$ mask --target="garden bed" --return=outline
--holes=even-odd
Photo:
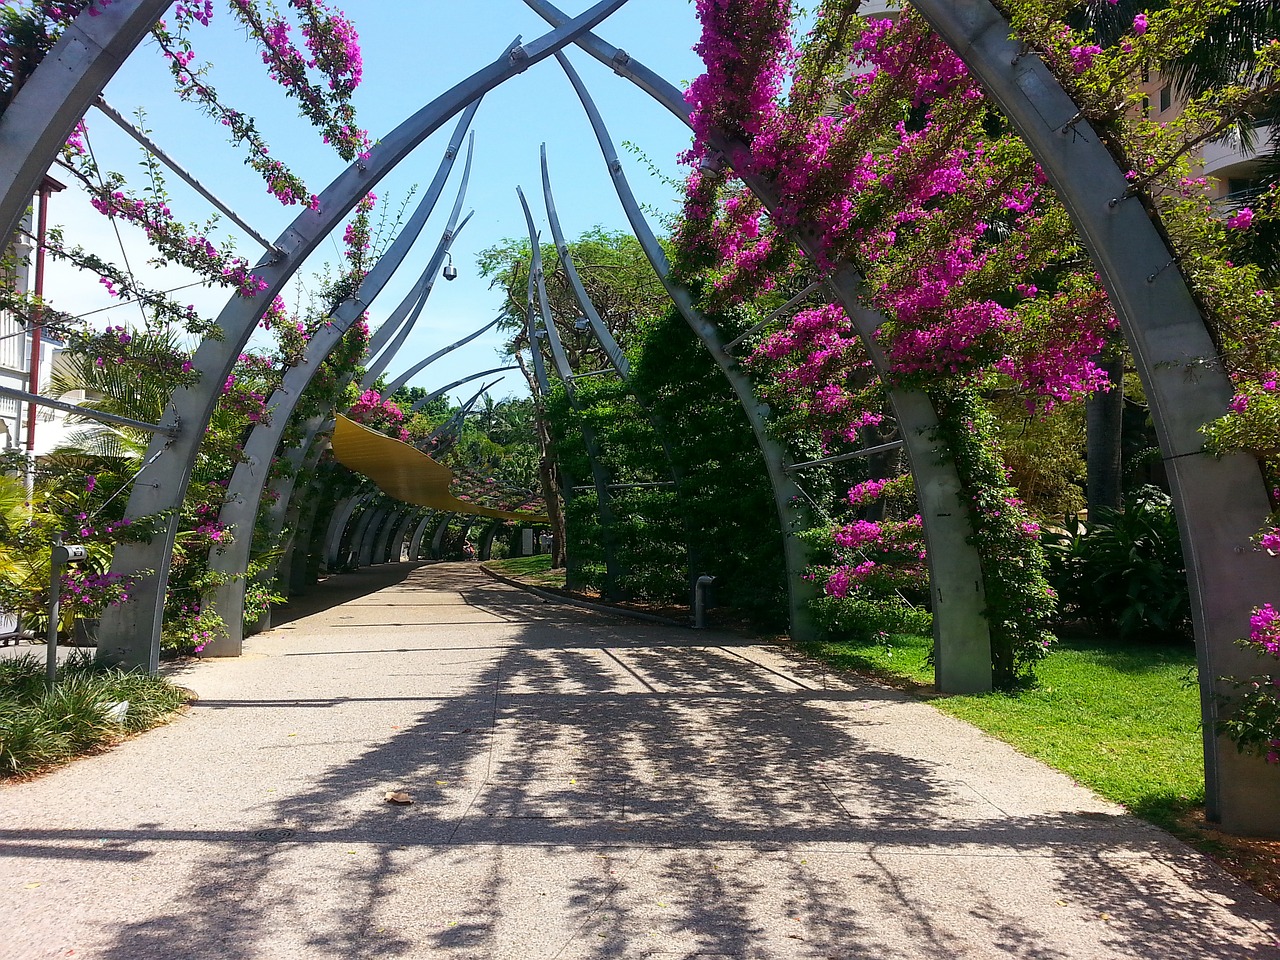
[[[0,659],[0,778],[18,778],[37,774],[52,766],[105,749],[137,733],[167,722],[181,709],[189,694],[165,679],[98,666],[89,654],[76,654],[60,666],[58,684],[51,694],[45,686],[45,663],[34,655]]]

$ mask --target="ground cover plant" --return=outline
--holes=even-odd
[[[128,736],[159,725],[174,716],[186,699],[186,693],[164,678],[97,665],[89,656],[73,656],[61,667],[57,685],[51,693],[46,686],[44,661],[32,655],[0,659],[0,778],[29,775],[44,768],[113,745]],[[127,700],[128,708],[118,720],[111,711]]]

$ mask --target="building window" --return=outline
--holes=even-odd
[[[1162,114],[1170,108],[1172,99],[1171,94],[1171,86],[1166,84],[1159,90],[1159,110]]]
[[[1245,178],[1229,177],[1226,181],[1227,193],[1226,200],[1239,203],[1255,198],[1262,192],[1263,183],[1259,178]]]

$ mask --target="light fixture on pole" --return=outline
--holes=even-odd
[[[451,281],[457,278],[458,274],[458,270],[452,261],[451,253],[447,254],[448,260],[443,269],[443,276],[447,281]]]

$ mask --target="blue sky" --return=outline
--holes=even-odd
[[[439,282],[413,334],[389,369],[394,374],[494,317],[501,298],[473,268],[477,252],[506,238],[528,235],[515,191],[522,185],[548,242],[541,196],[539,145],[546,141],[560,219],[570,238],[595,225],[627,229],[587,120],[562,72],[552,60],[537,65],[485,98],[472,129],[476,132],[476,155],[465,209],[476,214],[452,249],[461,276],[452,283]],[[348,0],[341,5],[358,27],[364,56],[364,80],[354,99],[361,123],[377,138],[428,101],[496,57],[518,33],[528,42],[548,29],[520,0],[464,0],[454,3]],[[177,99],[157,48],[149,42],[138,49],[107,88],[106,99],[123,114],[142,107],[155,140],[264,235],[275,238],[298,211],[281,206],[223,137],[223,129]],[[267,76],[255,50],[219,3],[212,26],[193,35],[197,56],[214,64],[210,79],[225,103],[254,115],[273,150],[318,193],[345,166]],[[680,175],[675,156],[689,145],[687,129],[638,90],[586,55],[569,51],[600,107],[640,201],[657,213],[676,209],[675,192],[620,144],[631,141],[667,176]],[[682,87],[702,70],[691,49],[700,29],[689,0],[632,0],[595,31]],[[440,238],[463,168],[459,161],[442,198],[412,253],[371,310],[375,325],[395,307],[425,265]],[[55,197],[50,220],[66,227],[67,236],[119,262],[122,255],[111,225],[75,190]],[[398,205],[414,182],[424,188],[436,170],[453,123],[439,131],[375,189],[380,199]],[[431,366],[412,382],[431,388],[496,365],[500,337],[491,333]],[[103,116],[89,112],[90,140],[101,168],[137,176],[139,150]],[[94,278],[52,269],[46,292],[59,307],[81,313],[112,304]],[[129,263],[150,284],[172,288],[192,279],[180,270],[147,267],[148,249],[137,230],[120,225]],[[173,212],[184,220],[203,220],[214,211],[203,199],[170,176]],[[195,289],[181,294],[212,317],[226,298],[221,291]],[[336,237],[321,248],[299,274],[303,282],[324,260],[338,261]],[[223,230],[252,261],[260,254],[257,245],[228,222]],[[137,307],[121,306],[94,316],[114,323],[139,321]],[[496,396],[526,392],[517,371],[494,390]],[[564,0],[558,5],[573,15],[586,7],[587,0]]]

